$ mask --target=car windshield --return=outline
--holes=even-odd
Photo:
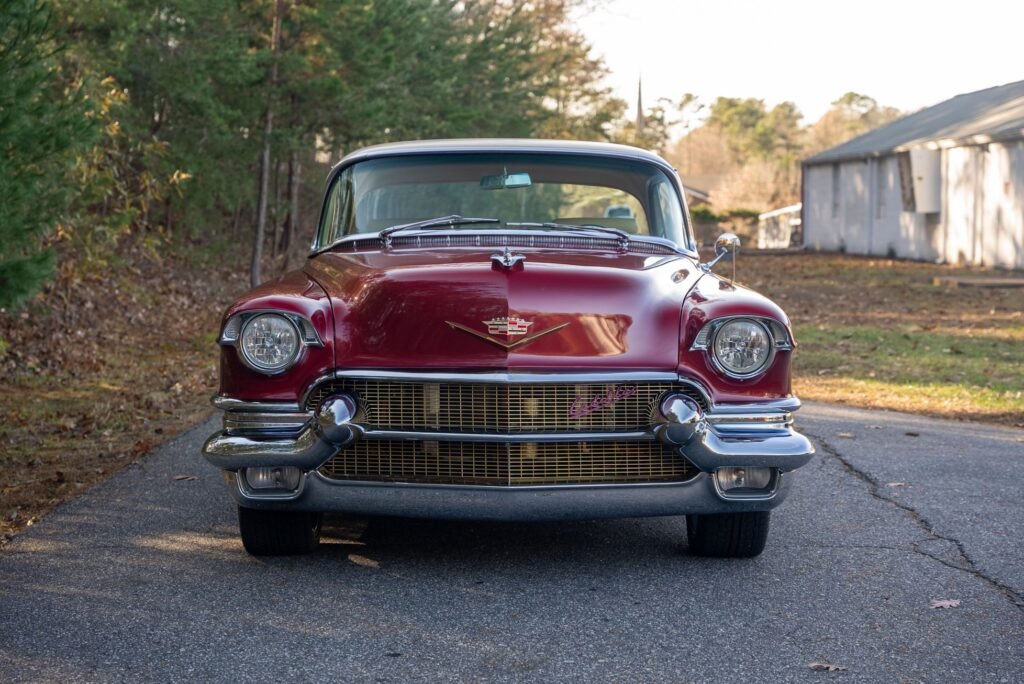
[[[664,238],[682,246],[688,246],[680,198],[670,177],[655,164],[643,161],[591,155],[536,153],[529,154],[453,153],[388,157],[358,162],[338,173],[329,189],[319,229],[318,244],[325,247],[344,237],[453,215],[499,219],[493,223],[464,223],[451,228],[465,230],[555,230],[549,224],[562,224],[556,229],[565,230],[592,225],[616,229],[632,235]]]

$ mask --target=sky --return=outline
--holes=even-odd
[[[708,105],[718,96],[763,98],[769,106],[788,100],[795,102],[809,124],[817,119],[845,92],[854,91],[874,97],[879,103],[910,112],[963,93],[1024,79],[1024,3],[1020,0],[973,0],[966,2],[903,0],[763,0],[596,0],[597,7],[581,14],[576,23],[592,44],[594,54],[603,56],[611,72],[607,83],[635,109],[638,78],[642,76],[645,107],[664,97],[676,100],[689,91]]]

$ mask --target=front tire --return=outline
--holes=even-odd
[[[273,556],[307,554],[315,550],[319,543],[322,514],[299,511],[272,511],[238,507],[238,513],[240,534],[245,550],[250,554],[256,556]]]
[[[750,558],[758,556],[764,549],[768,535],[771,511],[717,514],[687,515],[687,533],[690,551],[699,556],[723,558]]]

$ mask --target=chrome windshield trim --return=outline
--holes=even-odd
[[[580,226],[579,230],[564,229],[564,230],[539,229],[527,230],[499,229],[468,229],[453,227],[403,231],[402,238],[411,238],[449,236],[474,236],[478,238],[475,245],[445,245],[446,249],[462,249],[495,248],[493,244],[483,245],[479,237],[499,235],[518,237],[534,237],[538,236],[555,237],[565,237],[616,240],[614,236],[602,233]],[[315,248],[309,256],[315,256],[351,242],[381,240],[381,249],[399,251],[404,248],[421,248],[419,244],[409,247],[396,247],[387,243],[391,235],[382,235],[388,228],[377,232],[357,233],[346,235],[325,246]],[[654,244],[672,250],[676,255],[692,256],[692,252],[681,247],[671,240],[657,236],[629,234],[629,242]],[[527,249],[536,247],[531,245],[516,245],[516,249]],[[635,251],[626,246],[625,252]],[[538,248],[549,248],[544,245]]]
[[[270,401],[266,402],[254,401],[247,401],[224,396],[214,395],[211,399],[212,405],[219,410],[241,412],[280,413],[302,413],[303,411],[297,402],[284,402]]]
[[[360,435],[361,439],[391,441],[428,441],[461,442],[522,443],[545,442],[595,442],[618,441],[654,441],[657,435],[652,431],[614,432],[573,432],[551,433],[474,433],[382,430],[363,430]]]
[[[558,384],[611,384],[623,382],[694,382],[680,377],[674,372],[646,371],[627,371],[566,373],[562,372],[545,373],[541,372],[419,372],[366,369],[346,369],[335,371],[334,378],[341,379],[390,380],[397,382],[442,382],[465,383]]]

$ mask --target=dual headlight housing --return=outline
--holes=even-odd
[[[706,351],[714,367],[723,374],[734,379],[750,379],[761,375],[769,368],[778,349],[792,349],[792,342],[784,326],[773,319],[739,316],[712,320],[703,327],[696,337],[691,349]]]
[[[235,347],[243,363],[253,370],[266,375],[275,375],[286,371],[297,362],[304,346],[323,346],[318,334],[310,321],[300,315],[284,312],[266,311],[236,313],[226,322],[220,338],[220,344]]]

